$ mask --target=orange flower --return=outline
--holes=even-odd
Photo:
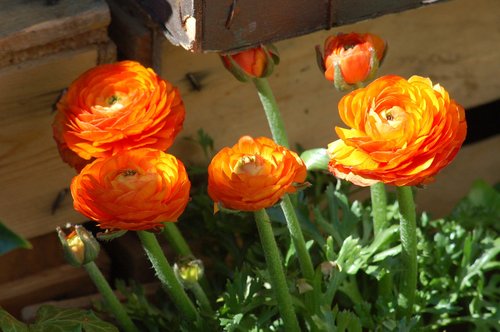
[[[74,208],[81,213],[91,219],[98,222],[103,229],[142,230],[163,228],[162,222],[172,222],[177,220],[184,210],[189,200],[190,183],[183,164],[173,156],[155,149],[142,148],[137,150],[124,151],[107,158],[100,158],[89,164],[74,178],[71,184],[71,191],[74,201]]]
[[[336,88],[340,90],[344,90],[349,89],[351,85],[355,85],[371,78],[375,73],[385,54],[386,44],[380,37],[369,33],[361,34],[356,33],[340,34],[335,36],[331,36],[326,39],[324,47],[324,56],[322,64],[325,76],[328,80],[333,81]]]
[[[255,211],[272,206],[286,193],[292,193],[296,191],[295,184],[304,182],[306,175],[306,167],[296,153],[278,145],[270,139],[263,137],[255,138],[244,136],[231,148],[227,147],[221,150],[212,160],[208,169],[209,176],[208,187],[208,193],[216,204],[221,203],[223,207],[234,210]]]
[[[54,137],[64,160],[74,166],[78,164],[67,150],[73,151],[78,157],[87,161],[96,158],[109,156],[119,151],[145,147],[165,150],[171,146],[176,135],[181,130],[185,115],[184,106],[177,89],[154,73],[152,69],[148,69],[134,61],[123,61],[118,63],[101,65],[87,71],[71,84],[68,90],[57,103],[58,114],[53,123]]]
[[[271,45],[266,46],[262,45],[257,47],[234,53],[220,54],[220,56],[225,67],[240,81],[245,82],[252,78],[257,78],[266,77],[270,75],[274,69],[274,65],[279,63],[279,56],[277,50]]]
[[[379,182],[400,186],[424,184],[433,181],[433,176],[452,161],[465,139],[467,129],[464,109],[450,98],[446,90],[438,84],[434,85],[429,78],[414,76],[407,80],[397,76],[392,75],[379,78],[365,88],[356,90],[343,97],[339,103],[339,109],[342,120],[353,129],[335,128],[340,139],[328,145],[328,152],[331,159],[329,169],[337,177],[348,180],[360,186],[367,186]]]
[[[57,147],[62,160],[69,165],[74,168],[79,172],[90,162],[94,159],[86,160],[82,158],[77,154],[69,148],[65,141],[63,136],[64,118],[64,113],[60,112],[57,112],[52,126],[53,128],[53,137],[57,144]]]

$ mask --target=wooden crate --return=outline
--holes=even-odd
[[[310,33],[319,30],[347,24],[389,13],[398,12],[440,1],[440,0],[423,1],[419,0],[380,0],[376,1],[370,0],[257,0],[249,1],[227,0],[214,0],[210,1],[198,0],[135,0],[140,4],[158,21],[162,24],[167,38],[175,45],[180,45],[187,49],[199,52],[204,51],[225,51],[243,48],[262,43],[273,42]]]
[[[96,289],[93,283],[84,269],[71,266],[64,259],[61,245],[56,233],[52,233],[43,235],[30,239],[33,248],[29,250],[18,250],[12,251],[0,257],[0,306],[16,317],[21,317],[21,312],[24,307],[35,303],[58,299],[65,299],[95,293]],[[101,251],[96,263],[106,277],[109,278],[111,274],[111,260],[105,251]]]
[[[52,106],[62,89],[66,88],[78,75],[100,63],[111,62],[116,59],[115,46],[107,36],[107,28],[110,22],[109,10],[104,0],[61,0],[50,6],[44,1],[2,0],[0,15],[0,156],[0,218],[8,227],[29,239],[33,246],[32,250],[16,250],[0,257],[0,305],[18,317],[22,308],[31,303],[86,294],[95,292],[95,288],[83,269],[68,266],[63,258],[61,246],[55,233],[55,227],[69,222],[76,223],[83,222],[85,218],[73,211],[71,197],[64,199],[60,208],[52,213],[52,205],[59,192],[68,186],[75,171],[61,162],[52,135],[51,125],[54,114]],[[106,253],[102,253],[98,261],[105,274],[109,275],[110,263]]]
[[[18,0],[3,0],[0,15],[1,26],[0,35],[0,129],[0,219],[13,230],[28,238],[52,232],[57,225],[63,225],[68,222],[81,222],[85,218],[73,211],[70,197],[65,199],[60,209],[52,215],[51,207],[59,191],[69,186],[74,171],[61,162],[52,136],[51,124],[54,114],[51,108],[62,89],[84,71],[100,63],[115,61],[114,45],[107,36],[107,28],[110,22],[109,9],[103,0],[58,1],[56,5],[48,6],[43,1],[29,2]]]

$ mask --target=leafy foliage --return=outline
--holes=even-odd
[[[19,321],[2,309],[0,309],[0,327],[3,332],[118,332],[118,329],[113,325],[98,318],[92,311],[75,309],[66,309],[45,305],[39,308],[35,322],[32,324],[25,324]]]
[[[424,213],[418,220],[418,261],[419,269],[417,298],[412,317],[401,316],[398,311],[397,290],[400,276],[401,250],[399,235],[399,208],[395,197],[390,196],[387,212],[389,227],[373,235],[371,202],[352,201],[353,191],[349,183],[337,181],[321,172],[310,172],[309,181],[316,184],[291,197],[316,270],[313,280],[303,280],[295,249],[290,239],[284,214],[278,206],[268,209],[276,239],[283,257],[288,286],[303,331],[434,331],[438,330],[487,331],[498,330],[500,319],[500,240],[498,233],[500,214],[500,192],[481,181],[476,182],[467,196],[461,200],[449,217],[434,220]],[[278,311],[253,217],[248,213],[213,212],[213,204],[206,192],[206,168],[190,168],[193,184],[192,199],[179,224],[193,250],[204,263],[209,297],[216,306],[215,316],[203,311],[204,322],[190,322],[182,319],[164,291],[160,289],[153,297],[147,296],[142,286],[133,282],[127,285],[120,280],[115,284],[124,297],[126,310],[141,331],[217,331],[244,332],[283,331],[283,324]],[[0,309],[0,326],[4,332],[45,331],[117,331],[116,327],[102,321],[90,311],[42,307],[35,322],[28,326]],[[197,138],[209,158],[214,144],[205,133],[200,131]],[[99,312],[109,312],[104,302],[95,304]]]

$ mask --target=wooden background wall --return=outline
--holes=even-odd
[[[327,35],[341,31],[373,32],[382,36],[389,42],[389,51],[379,74],[395,73],[407,77],[413,74],[428,76],[448,89],[453,97],[467,108],[500,98],[500,0],[452,0],[441,4],[383,17],[276,43],[283,60],[270,80],[282,111],[291,141],[307,148],[324,146],[337,138],[333,130],[334,126],[341,124],[338,118],[336,106],[341,96],[322,76],[315,64],[314,46],[322,43]],[[81,222],[84,218],[73,211],[70,197],[63,201],[62,208],[51,215],[51,204],[59,191],[69,185],[73,171],[59,160],[50,127],[52,120],[51,106],[59,91],[85,70],[100,62],[100,46],[93,43],[0,68],[0,217],[7,225],[29,238],[54,231],[54,227],[69,222]],[[203,158],[199,148],[181,137],[195,136],[198,129],[202,128],[215,139],[216,148],[232,144],[243,134],[270,135],[253,86],[235,81],[223,68],[216,54],[194,54],[163,41],[160,52],[161,74],[180,88],[187,110],[186,126],[171,151],[187,163],[200,163]],[[443,171],[435,183],[418,196],[418,208],[428,210],[438,216],[445,214],[468,189],[475,178],[483,178],[492,183],[499,181],[500,157],[498,149],[500,139],[499,135],[485,141],[465,147],[452,165]],[[202,85],[201,91],[194,90],[186,78],[187,73],[193,74]],[[103,4],[98,1],[84,0],[88,3]],[[147,26],[136,31],[147,32]]]

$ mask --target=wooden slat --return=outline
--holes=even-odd
[[[463,196],[468,193],[475,180],[482,179],[493,185],[500,182],[500,155],[499,151],[500,143],[500,134],[486,140],[463,147],[453,162],[443,170],[436,178],[436,182],[425,187],[425,189],[418,190],[416,196],[416,203],[419,211],[429,211],[435,217],[440,217],[447,216]]]
[[[61,89],[66,88],[78,75],[97,64],[98,47],[94,46],[77,51],[71,51],[28,62],[18,66],[0,69],[0,143],[0,217],[10,228],[28,238],[47,233],[52,232],[57,225],[63,225],[68,222],[80,222],[85,219],[73,210],[70,197],[66,199],[55,215],[51,215],[51,206],[59,191],[69,186],[74,171],[60,160],[52,135],[51,125],[54,114],[51,108]]]
[[[15,316],[20,317],[22,308],[30,304],[51,300],[58,298],[68,298],[96,293],[96,289],[88,275],[84,269],[71,266],[66,264],[55,267],[46,269],[38,273],[28,275],[23,278],[19,278],[0,285],[0,306]],[[110,266],[109,258],[103,252],[99,257],[97,263],[104,275],[109,278]]]
[[[119,50],[127,59],[139,61],[146,66],[153,66],[153,31],[143,24],[143,20],[144,16],[140,16],[137,10],[137,5],[133,1],[117,0],[108,0],[109,5],[112,17],[112,24],[110,25],[109,32],[111,37],[119,47]]]
[[[55,41],[69,38],[90,31],[106,28],[109,24],[110,18],[106,3],[102,0],[81,0],[77,1],[65,0],[58,1],[53,5],[49,5],[44,1],[2,0],[0,15],[0,55],[51,43]]]
[[[196,51],[224,51],[238,49],[261,43],[275,42],[281,40],[306,34],[323,29],[359,21],[390,13],[402,11],[440,1],[401,0],[397,1],[387,0],[374,1],[370,0],[275,0],[271,1],[265,0],[243,1],[217,0],[210,1],[196,0],[186,0],[182,1],[170,0],[136,0],[150,11],[151,15],[165,26],[165,36],[174,44]]]
[[[378,75],[394,73],[406,77],[416,74],[430,77],[444,86],[456,100],[467,108],[489,102],[500,98],[500,47],[500,33],[497,14],[500,10],[500,2],[496,0],[455,0],[439,5],[387,16],[327,31],[323,31],[277,43],[281,56],[281,62],[270,80],[282,112],[292,146],[298,142],[305,148],[324,147],[337,138],[333,127],[343,125],[338,117],[337,104],[343,94],[338,92],[323,78],[316,65],[314,45],[321,45],[329,34],[352,31],[377,33],[389,42],[389,51]],[[186,105],[187,113],[184,129],[179,136],[195,137],[197,129],[202,128],[215,139],[216,149],[234,144],[242,134],[270,136],[265,118],[255,91],[252,85],[237,82],[222,66],[217,54],[194,54],[165,43],[162,71],[163,76],[179,86]],[[171,151],[188,163],[204,163],[203,153],[197,145],[179,138]],[[456,186],[451,178],[445,180],[445,175],[439,185],[458,195],[466,193],[456,191]],[[500,169],[499,162],[484,151],[485,155],[480,159],[484,167],[495,166]],[[195,75],[202,86],[201,92],[193,89],[186,77],[187,72]],[[496,172],[490,181],[500,181],[500,173]],[[425,203],[420,207],[432,210],[435,206]],[[474,175],[478,178],[483,175],[478,173]],[[477,36],[489,36],[484,39]]]
[[[102,300],[102,295],[98,293],[95,294],[78,297],[73,298],[65,300],[49,301],[44,302],[30,305],[23,308],[21,314],[23,321],[32,321],[36,318],[36,314],[39,308],[44,305],[49,305],[61,308],[70,308],[87,309],[91,309],[96,302]],[[162,285],[157,282],[153,282],[155,283],[142,284],[144,295],[148,298],[153,298],[157,293],[160,286]],[[115,290],[115,294],[120,301],[124,301],[125,297],[119,292]]]

